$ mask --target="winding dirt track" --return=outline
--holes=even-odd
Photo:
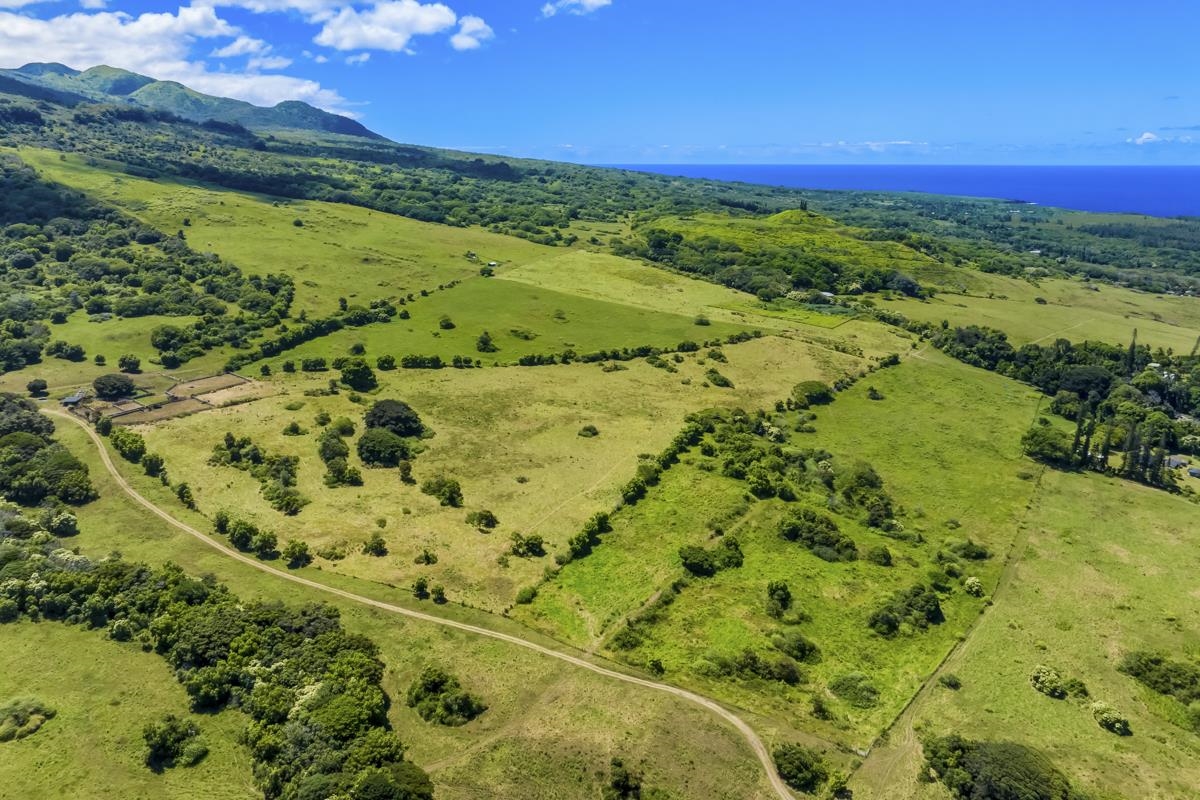
[[[764,770],[776,795],[782,800],[795,799],[776,771],[771,756],[762,740],[745,721],[713,700],[680,688],[621,673],[592,663],[584,659],[509,634],[408,609],[330,586],[275,568],[225,545],[174,517],[143,496],[126,481],[116,468],[101,437],[82,420],[66,412],[44,409],[43,413],[73,422],[85,431],[97,447],[104,466],[124,492],[134,501],[171,526],[197,539],[231,559],[273,576],[360,604],[414,619],[506,642],[573,665],[605,677],[668,694],[687,700],[717,715],[736,728],[753,750]]]

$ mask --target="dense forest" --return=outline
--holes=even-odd
[[[158,326],[151,339],[166,367],[175,366],[225,343],[239,348],[288,315],[293,295],[292,279],[285,275],[246,276],[236,267],[210,254],[200,254],[189,248],[183,230],[169,236],[75,191],[43,181],[14,156],[0,156],[0,371],[14,370],[39,361],[44,347],[46,355],[78,361],[88,356],[82,344],[56,340],[53,327],[80,310],[92,321],[149,316],[181,317],[180,324]]]
[[[1027,344],[1015,349],[1002,331],[974,326],[958,328],[944,327],[931,334],[933,343],[945,352],[968,363],[1029,383],[1051,397],[1048,410],[1075,423],[1074,435],[1044,421],[1032,427],[1023,441],[1027,454],[1058,466],[1088,468],[1171,489],[1176,486],[1168,454],[1178,451],[1200,456],[1200,359],[1193,355],[1183,356],[1137,344],[1136,337],[1125,347],[1096,342],[1074,343],[1061,339],[1050,345]]]
[[[322,603],[290,608],[278,602],[244,601],[211,578],[193,578],[171,563],[158,567],[126,562],[116,555],[97,561],[79,554],[59,538],[77,535],[74,516],[56,511],[52,501],[16,494],[24,505],[43,504],[38,513],[0,500],[0,625],[21,620],[62,622],[95,630],[115,642],[132,642],[166,660],[189,695],[193,710],[211,712],[237,707],[249,717],[243,739],[252,756],[254,779],[266,798],[312,798],[339,795],[360,799],[427,800],[433,796],[432,784],[422,770],[404,759],[404,747],[386,720],[389,701],[381,685],[384,668],[374,643],[341,627],[337,610]],[[0,453],[7,464],[13,449],[34,441],[67,461],[72,459],[51,437],[54,427],[27,401],[0,395]],[[146,733],[149,766],[159,768],[203,758],[203,752],[182,752],[196,731],[181,730],[177,720],[168,720]],[[77,484],[88,488],[85,467],[73,466]]]

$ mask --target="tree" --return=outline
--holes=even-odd
[[[308,565],[313,560],[307,543],[300,540],[292,539],[287,542],[284,547],[282,553],[282,557],[286,560],[288,568],[300,568]]]
[[[478,352],[485,353],[491,353],[498,352],[499,348],[494,342],[489,332],[485,330],[481,333],[476,342],[476,348]]]
[[[424,428],[418,415],[408,404],[402,401],[390,399],[376,401],[365,415],[364,422],[367,428],[381,428],[386,429],[399,436],[406,437],[415,437],[423,435]]]
[[[164,465],[164,460],[162,456],[155,453],[146,453],[142,458],[142,463],[145,474],[152,477],[156,477],[162,472]]]
[[[102,399],[116,399],[132,395],[135,388],[133,381],[127,375],[119,374],[111,374],[98,377],[92,383],[98,397]]]
[[[188,484],[185,482],[178,484],[175,489],[176,496],[185,507],[194,510],[196,506],[193,494]]]
[[[829,774],[823,758],[817,751],[797,744],[784,744],[776,747],[772,753],[775,764],[781,778],[791,787],[801,792],[814,793],[827,779]]]
[[[146,746],[146,752],[144,758],[146,765],[156,772],[178,765],[191,766],[197,763],[207,754],[207,749],[197,740],[200,733],[199,727],[193,722],[168,714],[158,721],[147,724],[143,730],[143,740]]]
[[[382,535],[378,533],[374,533],[371,537],[364,542],[362,549],[363,554],[379,557],[385,556],[388,551],[387,545]]]
[[[375,388],[378,384],[374,373],[364,359],[356,357],[348,359],[341,369],[341,378],[342,382],[353,389],[360,391],[368,391]]]
[[[136,373],[140,372],[140,358],[131,354],[125,354],[118,357],[118,366],[121,372],[128,373]]]
[[[466,519],[467,524],[482,530],[495,528],[500,522],[495,514],[489,510],[479,510],[467,514]]]
[[[766,611],[768,615],[778,619],[792,606],[792,596],[788,584],[783,581],[770,581],[767,586]]]
[[[812,380],[799,383],[794,386],[792,392],[792,398],[796,405],[802,408],[806,408],[811,405],[818,405],[830,403],[834,398],[832,389],[827,385],[819,381]]]
[[[382,371],[390,371],[396,369],[396,361],[394,356],[385,354],[376,358],[376,368]]]
[[[161,352],[174,351],[187,342],[187,335],[183,329],[172,325],[164,325],[154,328],[151,332],[150,341],[152,346]]]
[[[1055,427],[1046,418],[1039,418],[1038,422],[1028,429],[1022,438],[1022,446],[1026,455],[1039,461],[1062,467],[1068,467],[1074,464],[1074,454],[1071,447],[1071,436]]]
[[[431,590],[431,597],[433,601],[438,604],[444,604],[447,600],[444,587],[440,584],[435,584]]]
[[[462,506],[463,502],[462,491],[458,481],[442,475],[438,475],[428,479],[421,484],[420,488],[422,492],[438,499],[441,505],[458,508]]]
[[[39,397],[45,395],[48,387],[47,381],[40,379],[33,379],[26,384],[26,388],[31,396]]]
[[[255,553],[260,558],[265,559],[273,557],[276,553],[277,547],[277,535],[270,531],[259,530],[253,537],[251,543],[251,547]]]
[[[356,446],[358,454],[364,463],[377,466],[393,467],[398,465],[409,457],[410,453],[408,443],[390,430],[383,428],[368,428],[359,439]]]

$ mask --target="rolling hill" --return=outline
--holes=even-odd
[[[345,135],[373,139],[382,138],[354,120],[324,111],[299,101],[284,101],[270,108],[259,107],[243,101],[203,94],[174,81],[162,81],[125,70],[103,65],[81,71],[56,63],[32,63],[13,70],[0,70],[0,78],[6,79],[0,88],[12,88],[12,81],[54,93],[49,99],[73,104],[85,99],[93,102],[127,104],[169,113],[196,122],[214,121],[238,124],[252,130],[292,130]]]

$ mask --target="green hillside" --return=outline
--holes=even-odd
[[[1200,616],[1194,520],[1200,491],[1200,312],[1191,220],[1153,220],[947,198],[805,191],[674,178],[393,144],[299,103],[261,109],[115,69],[36,64],[0,75],[0,636],[0,784],[26,796],[273,798],[787,800],[796,760],[813,762],[805,796],[945,800],[970,768],[1022,785],[1023,797],[1063,799],[1065,782],[1090,799],[1187,798],[1200,777]],[[197,725],[208,754],[170,764],[147,757],[165,713]],[[962,753],[961,769],[932,782],[927,764]]]
[[[102,65],[79,71],[60,64],[33,63],[16,69],[0,70],[0,77],[53,92],[52,99],[77,100],[83,98],[99,103],[125,103],[198,122],[213,121],[241,125],[252,130],[295,130],[371,138],[380,138],[354,120],[324,111],[298,101],[284,101],[271,108],[258,107],[246,102],[203,94],[173,81],[161,81],[125,70]]]

